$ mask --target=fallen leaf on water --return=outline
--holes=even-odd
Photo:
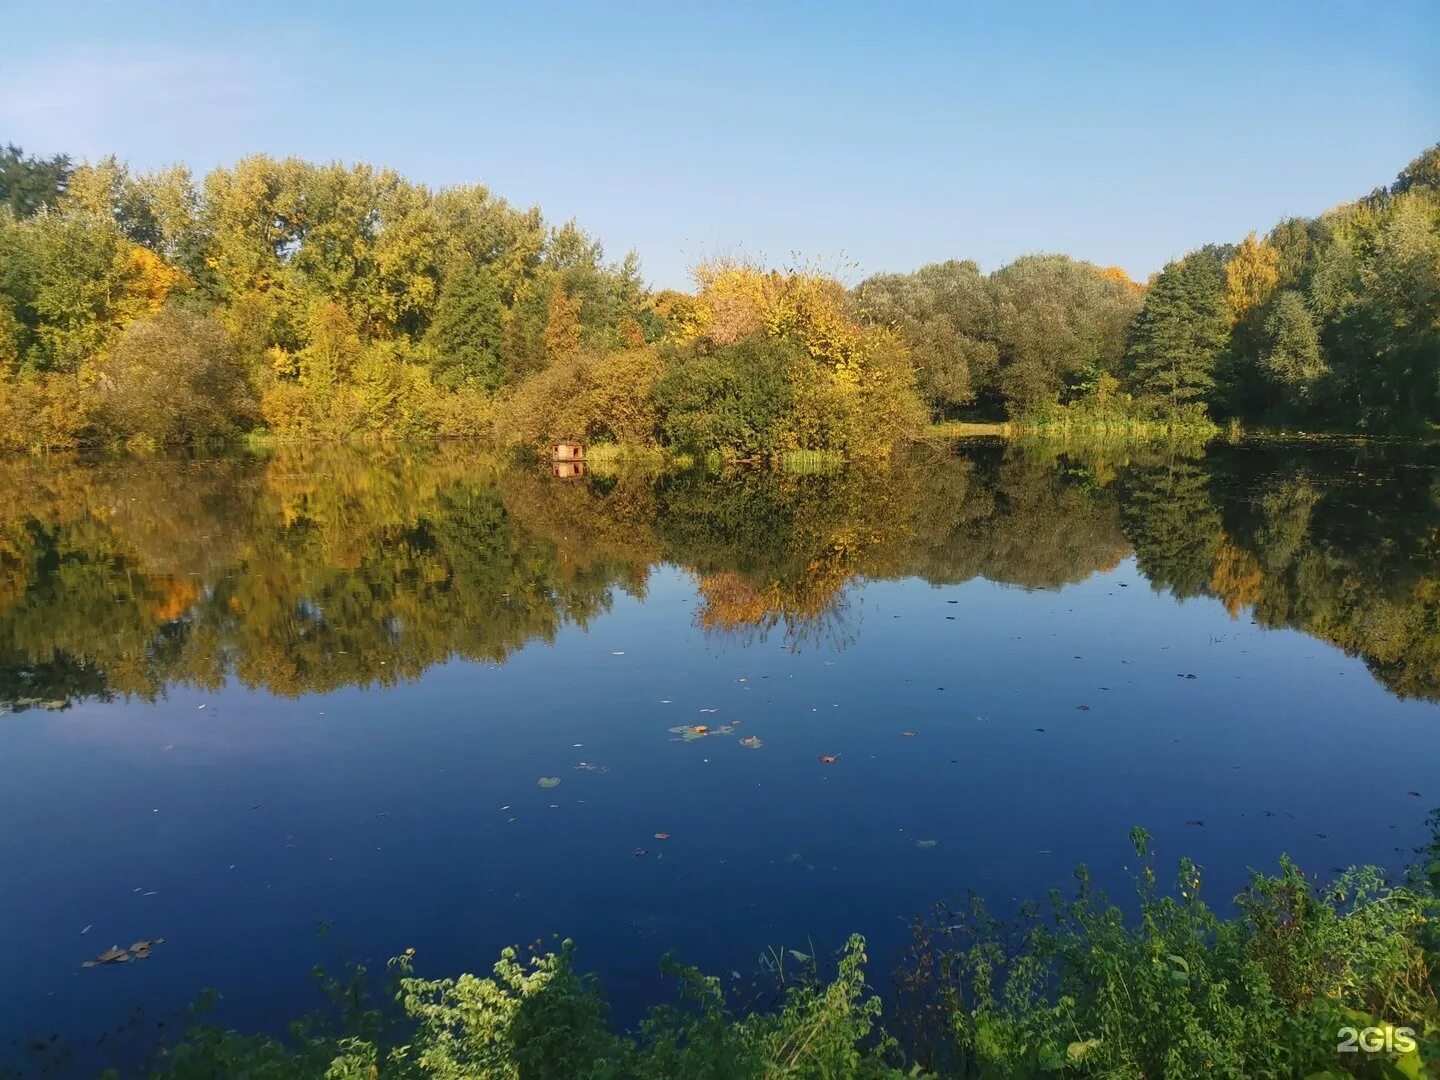
[[[694,734],[706,734],[709,730],[708,726],[703,724],[698,724],[693,727]]]
[[[648,850],[641,847],[637,847],[631,851],[631,857],[638,858],[645,856]]]
[[[1205,821],[1198,819],[1193,819],[1188,821],[1187,820],[1187,825],[1199,827],[1205,827]]]
[[[835,754],[833,755],[821,755],[819,758],[819,762],[825,764],[830,764],[834,763],[838,760],[839,754]]]
[[[653,835],[656,840],[665,841],[671,838],[669,833],[663,832],[658,832]]]
[[[82,967],[87,969],[102,966],[127,963],[133,959],[145,959],[150,956],[153,947],[164,943],[164,937],[158,937],[152,941],[144,940],[135,942],[126,950],[117,945],[103,951],[93,958],[83,962]]]
[[[543,789],[550,789],[558,786],[561,782],[560,777],[552,777],[542,776],[537,781],[537,786]]]
[[[921,849],[926,850],[934,848],[938,843],[938,841],[933,839],[918,839],[916,842],[916,846]]]
[[[917,737],[917,733],[915,731],[907,730],[902,731],[902,736],[909,737]]]
[[[739,740],[740,745],[752,749],[759,749],[763,744],[760,738],[755,736],[750,736]]]
[[[1090,706],[1083,704],[1075,706],[1076,711],[1090,711]]]

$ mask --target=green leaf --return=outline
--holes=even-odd
[[[1386,1064],[1382,1075],[1388,1080],[1428,1080],[1435,1075],[1428,1069],[1417,1048],[1411,1051],[1395,1061]]]

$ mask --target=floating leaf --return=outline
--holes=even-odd
[[[661,841],[666,841],[671,838],[670,834],[666,832],[658,832],[654,834],[654,839]]]
[[[711,736],[717,736],[730,735],[734,733],[733,725],[721,725],[713,728],[703,724],[683,725],[667,728],[669,733],[676,736],[685,741],[690,741]]]
[[[917,732],[910,730],[904,730],[901,734],[906,737],[917,737]]]
[[[560,777],[553,777],[541,776],[537,782],[537,786],[543,789],[551,789],[558,786],[561,782]]]
[[[828,754],[819,756],[819,762],[823,764],[830,764],[835,763],[840,755],[838,754],[830,755]]]
[[[135,942],[126,950],[117,945],[105,950],[93,958],[83,962],[82,967],[87,968],[126,963],[132,960],[146,959],[150,956],[153,946],[163,944],[165,939],[161,937],[150,941],[143,940]]]
[[[794,948],[788,950],[789,955],[801,963],[809,963],[812,957]]]
[[[750,736],[739,740],[739,744],[744,747],[752,749],[760,749],[763,745],[762,740],[756,736]]]
[[[916,844],[917,848],[924,850],[928,850],[936,847],[939,841],[932,839],[917,839]]]

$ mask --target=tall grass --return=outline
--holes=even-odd
[[[797,475],[824,474],[836,472],[844,467],[846,460],[844,454],[833,451],[797,450],[783,453],[778,460],[778,465],[781,471]]]

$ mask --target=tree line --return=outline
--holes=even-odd
[[[0,152],[0,448],[128,443],[173,444],[267,432],[284,441],[485,436],[505,446],[534,446],[565,437],[773,461],[798,450],[878,457],[934,420],[1004,418],[1029,423],[1147,423],[1200,429],[1224,421],[1372,431],[1424,430],[1440,419],[1440,145],[1423,153],[1388,186],[1312,219],[1292,218],[1236,244],[1209,245],[1173,261],[1144,286],[1120,271],[1053,254],[1027,255],[988,275],[966,260],[871,277],[852,289],[816,266],[771,270],[739,260],[699,265],[691,292],[648,289],[634,253],[616,262],[573,221],[556,226],[476,185],[434,190],[377,167],[252,156],[198,179],[181,166],[138,174],[114,158],[74,166],[66,157],[36,158],[11,145]]]

